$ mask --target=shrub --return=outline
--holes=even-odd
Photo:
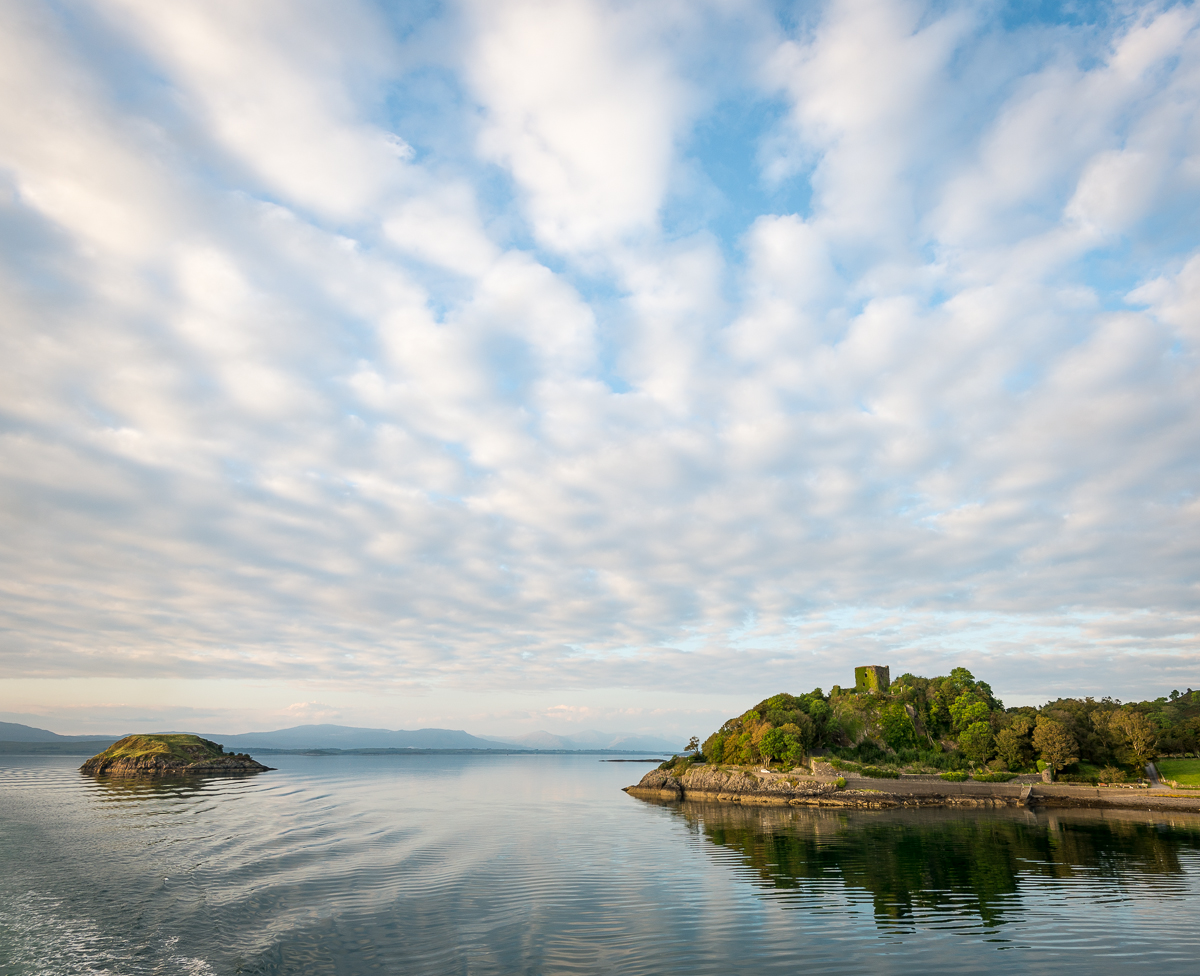
[[[921,753],[919,762],[923,765],[945,771],[954,771],[963,769],[966,765],[966,759],[959,751],[943,752],[929,751]]]
[[[968,773],[960,770],[956,770],[940,774],[940,777],[944,780],[951,782],[962,782],[968,779]]]
[[[838,777],[834,784],[837,789],[845,788],[846,784],[846,781],[844,777]]]
[[[1009,772],[990,772],[972,775],[972,779],[979,782],[1006,782],[1012,779],[1016,774]]]
[[[868,766],[861,769],[861,774],[866,777],[877,778],[897,779],[901,776],[898,771],[891,769],[884,769],[873,766]]]
[[[884,739],[892,749],[897,750],[914,747],[917,741],[915,729],[911,720],[908,715],[903,702],[895,701],[884,708],[880,716],[880,723]]]

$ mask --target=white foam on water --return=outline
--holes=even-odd
[[[62,901],[34,891],[21,894],[0,895],[0,965],[5,976],[158,976],[180,974],[187,976],[215,976],[215,972],[205,960],[180,954],[176,950],[177,938],[166,939],[159,951],[135,954],[127,942],[106,935],[97,924],[86,918],[75,916],[64,910]]]

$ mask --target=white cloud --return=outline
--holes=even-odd
[[[1182,336],[1188,339],[1193,351],[1200,342],[1200,253],[1188,261],[1177,275],[1160,277],[1131,292],[1129,297],[1132,302],[1149,304],[1156,316],[1173,327]]]
[[[441,24],[459,58],[415,74],[372,7],[147,5],[130,1],[91,20],[7,8],[0,68],[12,97],[0,109],[4,196],[0,196],[0,610],[6,672],[29,682],[139,678],[198,697],[204,676],[271,685],[270,714],[354,718],[392,694],[432,725],[475,714],[523,728],[561,706],[645,726],[665,686],[702,697],[714,712],[777,686],[844,683],[858,654],[927,672],[963,663],[1019,696],[1072,690],[1066,661],[1155,692],[1195,665],[1197,365],[1200,47],[1192,8],[1147,9],[1122,27],[1007,30],[981,9],[936,11],[904,2],[833,3],[791,39],[757,11],[738,34],[727,10],[592,3],[470,5]],[[689,166],[734,175],[724,217],[684,235],[664,216],[664,203],[708,215],[718,179],[698,197],[671,177]],[[764,83],[787,103],[781,121],[756,102],[722,140],[687,142],[687,127],[704,112],[761,96]],[[814,170],[774,182],[753,170],[761,143],[786,138]],[[480,143],[418,138],[443,115]],[[3,708],[46,715],[32,683]],[[723,42],[743,47],[708,76],[699,68]],[[400,102],[414,131],[391,131],[388,106]],[[496,186],[496,162],[514,178],[518,201]],[[514,247],[526,222],[543,252]],[[671,698],[664,728],[689,711]]]
[[[104,10],[113,22],[142,39],[145,53],[165,67],[186,107],[194,111],[212,139],[262,181],[266,192],[322,214],[342,218],[359,218],[402,178],[403,164],[413,153],[402,137],[368,123],[354,104],[348,75],[383,68],[392,52],[376,18],[358,3],[340,3],[336,11],[320,4],[208,2],[155,3],[148,0],[125,0]]]
[[[550,247],[570,251],[595,248],[653,228],[665,190],[675,142],[687,107],[687,92],[652,35],[656,27],[650,8],[618,7],[589,0],[522,0],[513,3],[471,3],[473,42],[467,56],[467,71],[475,92],[487,112],[479,143],[486,156],[508,167],[528,204],[529,219],[540,240]]]

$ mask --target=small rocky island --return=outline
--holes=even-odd
[[[125,737],[83,764],[79,771],[90,775],[135,776],[212,774],[245,774],[271,770],[246,754],[226,754],[222,745],[191,734],[164,733],[132,735]]]

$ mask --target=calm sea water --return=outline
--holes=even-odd
[[[150,785],[91,780],[74,771],[79,759],[0,757],[0,974],[462,973],[1039,973],[1194,972],[1200,955],[1200,818],[1029,813],[846,813],[646,803],[622,793],[648,766],[599,762],[596,757],[284,757],[272,759],[281,769],[253,778]]]

